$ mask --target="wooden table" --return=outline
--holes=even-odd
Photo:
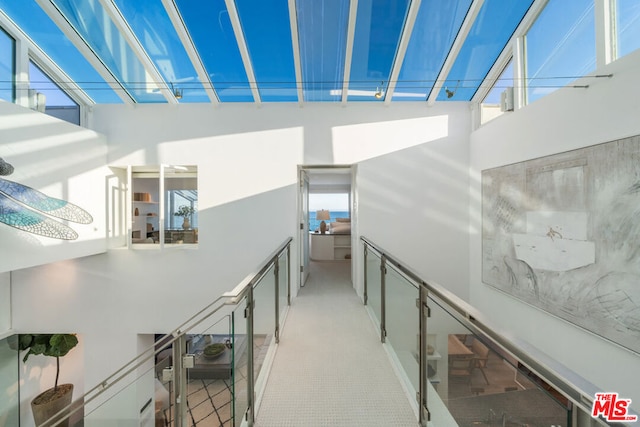
[[[460,341],[457,336],[453,334],[448,334],[448,355],[456,357],[468,355],[473,355],[473,352]]]

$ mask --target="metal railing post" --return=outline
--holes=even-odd
[[[386,284],[386,271],[387,273],[386,264],[386,256],[382,254],[381,259],[380,269],[381,273],[381,318],[380,325],[381,341],[383,344],[386,340]]]
[[[363,297],[364,301],[364,305],[368,305],[368,292],[367,271],[367,259],[368,251],[366,243],[364,245],[364,257],[363,255],[364,262],[363,260],[364,266],[364,273],[363,277],[364,283]]]
[[[419,408],[419,426],[426,427],[430,417],[427,405],[428,374],[427,357],[427,325],[429,313],[429,309],[427,305],[428,292],[425,286],[419,286],[419,357],[420,361],[419,372],[419,394],[418,398]]]
[[[173,380],[172,384],[175,408],[175,413],[174,417],[175,423],[175,427],[182,427],[186,426],[187,404],[186,384],[187,378],[186,368],[184,366],[183,359],[186,354],[186,343],[185,334],[179,332],[179,335],[173,345],[172,353],[173,359]]]
[[[247,399],[248,407],[246,416],[247,423],[249,427],[253,426],[255,418],[255,395],[254,388],[255,384],[254,371],[254,360],[253,356],[254,350],[254,303],[253,286],[249,286],[245,311],[248,344],[247,345],[247,356],[248,360],[247,367]]]
[[[290,242],[287,246],[287,305],[290,306],[291,304],[291,251],[291,247]]]
[[[275,330],[274,335],[276,343],[279,343],[279,310],[279,256],[276,256],[274,259],[275,294]]]

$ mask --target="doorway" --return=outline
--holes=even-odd
[[[299,166],[299,220],[300,264],[299,287],[304,286],[308,278],[310,262],[338,262],[342,263],[351,262],[354,244],[357,215],[355,200],[355,166],[345,165],[341,166]],[[350,277],[353,284],[353,270]]]

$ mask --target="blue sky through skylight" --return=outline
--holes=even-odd
[[[372,101],[377,100],[382,103],[383,98],[375,99],[374,94],[379,86],[385,91],[388,84],[398,45],[404,24],[408,6],[411,1],[401,0],[390,2],[365,1],[358,1],[358,6],[351,68],[348,101]]]
[[[294,102],[298,101],[289,15],[287,0],[266,0],[257,2],[253,0],[235,0],[236,5],[249,52],[262,101],[269,102],[275,101],[286,102]]]
[[[203,62],[206,70],[221,102],[250,102],[254,100],[233,30],[229,15],[224,0],[176,0],[176,4]]]
[[[320,1],[298,0],[296,2],[303,84],[304,101],[340,101],[344,76],[344,70],[346,47],[347,25],[349,13],[349,0],[332,0]]]
[[[485,0],[475,21],[470,30],[468,35],[446,80],[441,86],[455,93],[452,100],[469,101],[474,95],[524,16],[534,0]],[[448,99],[446,92],[437,86],[434,90],[439,90],[438,100],[444,100]]]
[[[19,27],[23,29],[38,46],[44,51],[97,103],[122,103],[122,101],[98,73],[34,0],[0,0],[0,7]]]
[[[443,65],[450,50],[451,45],[458,33],[471,4],[471,0],[450,1],[432,0],[423,0],[420,7],[393,97],[393,100],[414,101],[425,101]]]
[[[185,50],[183,45],[174,29],[161,0],[132,1],[128,0],[114,0],[117,6],[129,24],[138,39],[143,46],[158,70],[170,87],[182,90],[182,97],[179,102],[208,102],[209,98],[199,80],[196,72]]]
[[[0,0],[0,8],[39,45],[48,56],[98,103],[120,103],[130,97],[135,103],[167,102],[160,89],[174,88],[182,90],[181,102],[210,102],[207,89],[213,87],[220,102],[255,102],[254,93],[263,102],[340,102],[346,77],[349,101],[382,102],[374,96],[379,88],[386,92],[393,67],[400,66],[393,101],[424,101],[434,97],[439,101],[470,101],[481,85],[492,85],[484,80],[535,0],[484,0],[458,52],[452,50],[473,0],[422,0],[402,63],[397,63],[398,48],[405,26],[411,0],[384,1],[358,0],[349,75],[345,76],[350,0],[233,0],[240,25],[236,26],[226,7],[229,0],[112,0],[146,52],[141,54],[129,45],[110,18],[111,5],[98,0],[43,0],[43,5],[51,2],[65,18],[56,17],[55,22],[68,22],[89,47],[77,49],[35,0]],[[526,47],[530,101],[570,82],[572,78],[587,74],[595,68],[595,0],[549,1],[541,16],[552,15],[544,30],[531,30]],[[617,0],[618,58],[640,47],[640,6],[637,0]],[[178,15],[196,50],[196,56],[184,46],[166,10],[175,6]],[[447,77],[443,73],[443,66],[449,54],[457,53]],[[127,90],[110,88],[105,79],[120,82]],[[294,59],[299,56],[302,75],[296,75]],[[290,14],[296,15],[297,27],[292,34]],[[293,34],[299,42],[299,52],[293,52]],[[249,52],[245,63],[241,54],[244,44]],[[298,99],[297,85],[302,85],[303,99]],[[92,68],[100,61],[108,71]],[[66,88],[64,78],[56,77],[59,85]],[[149,69],[147,55],[156,70]],[[208,77],[201,81],[203,68]],[[547,89],[540,83],[547,78]],[[2,64],[5,75],[8,64]]]

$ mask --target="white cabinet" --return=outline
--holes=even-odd
[[[310,259],[320,261],[337,260],[349,260],[351,257],[351,235],[328,234],[310,233]]]
[[[351,259],[351,235],[337,235],[339,234],[333,236],[334,240],[334,247],[333,245],[334,253],[334,260],[347,260]]]

